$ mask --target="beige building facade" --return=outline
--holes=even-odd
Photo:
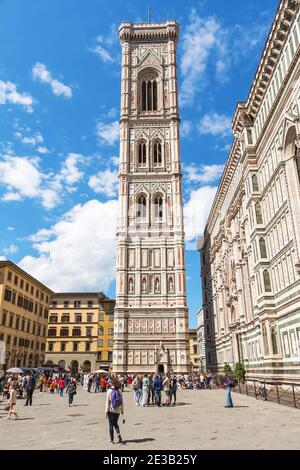
[[[83,293],[74,292],[70,293],[55,293],[51,300],[47,340],[47,346],[46,361],[47,365],[58,365],[67,368],[74,372],[88,372],[97,370],[101,367],[108,371],[112,360],[113,338],[113,321],[114,301],[108,298],[102,293]]]
[[[117,265],[114,352],[113,357],[113,370],[117,373],[129,373],[163,371],[186,372],[189,366],[188,315],[186,291],[184,237],[182,195],[176,53],[179,25],[174,21],[163,23],[123,23],[119,29],[122,52],[119,188],[119,210],[117,234]]]
[[[281,0],[247,100],[238,104],[233,121],[234,140],[222,178],[209,217],[204,236],[199,242],[201,253],[203,300],[204,315],[209,319],[206,334],[210,368],[221,369],[225,361],[232,365],[238,362],[244,362],[248,377],[268,378],[280,381],[300,381],[300,118],[300,12],[299,1]]]
[[[2,355],[5,360],[5,364],[0,364],[0,367],[7,369],[13,367],[39,367],[44,365],[45,359],[47,329],[50,299],[53,294],[51,290],[10,261],[0,261],[0,339],[5,350]]]
[[[199,370],[199,363],[198,350],[197,329],[189,329],[189,335],[190,363],[190,371],[193,372],[198,372]]]

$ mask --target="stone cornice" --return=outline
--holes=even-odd
[[[146,23],[139,23],[125,22],[120,25],[119,30],[119,37],[121,43],[130,41],[131,42],[153,42],[167,40],[165,41],[172,40],[177,42],[179,37],[179,26],[177,22],[173,20],[171,20],[164,23]]]
[[[234,116],[232,126],[235,134],[240,133],[245,124],[245,120],[254,121],[260,108],[260,106],[265,96],[265,93],[269,85],[285,44],[288,34],[299,5],[300,0],[281,0],[277,12],[264,48],[258,68],[256,72],[252,86],[246,103],[239,103]]]

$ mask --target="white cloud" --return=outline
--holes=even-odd
[[[89,187],[99,194],[104,194],[108,197],[112,197],[117,194],[118,180],[118,175],[117,171],[112,171],[108,169],[106,170],[100,171],[96,174],[91,176],[88,183]]]
[[[210,183],[214,182],[220,178],[223,172],[224,166],[220,164],[206,165],[196,166],[195,164],[191,164],[184,167],[185,177],[186,181],[191,182],[196,182],[204,184]]]
[[[42,82],[40,83],[45,83],[49,84],[51,88],[53,93],[57,96],[62,95],[67,98],[72,98],[72,88],[57,80],[53,78],[51,73],[43,63],[37,63],[32,67],[32,73],[33,79]]]
[[[89,289],[107,291],[111,283],[115,278],[115,259],[116,247],[115,240],[117,209],[117,200],[112,200],[102,203],[96,200],[91,200],[82,205],[78,204],[71,210],[63,215],[60,221],[47,230],[41,236],[41,231],[36,233],[37,240],[33,247],[39,252],[38,257],[30,256],[25,257],[19,262],[20,267],[43,282],[52,289],[57,292]]]
[[[200,134],[210,134],[214,136],[218,136],[223,137],[231,135],[231,118],[225,115],[216,113],[211,113],[205,115],[200,121],[198,128]]]
[[[37,151],[38,152],[42,154],[46,154],[50,152],[49,151],[45,146],[40,146],[36,149]]]
[[[115,62],[115,58],[113,57],[109,51],[102,46],[100,45],[95,46],[95,47],[90,49],[90,51],[94,53],[103,61],[107,63],[108,62]]]
[[[9,103],[22,106],[27,112],[32,113],[33,109],[34,100],[32,96],[28,93],[19,93],[17,90],[17,85],[9,81],[5,82],[0,79],[0,105],[4,105]]]
[[[16,229],[14,227],[10,226],[8,226],[7,229],[9,231],[13,231]]]
[[[183,76],[182,86],[180,94],[181,104],[184,106],[191,103],[195,95],[201,88],[203,84],[206,70],[211,52],[217,48],[219,42],[219,38],[222,32],[220,23],[214,17],[201,18],[193,8],[190,15],[190,20],[183,33],[182,42],[183,54],[180,61],[180,65]]]
[[[6,257],[2,256],[0,256],[0,261],[5,261],[8,259]]]
[[[190,198],[184,206],[184,219],[185,235],[186,241],[191,241],[203,234],[207,221],[208,216],[218,187],[204,186],[190,193]]]
[[[24,136],[21,131],[17,131],[15,134],[16,137],[23,143],[28,145],[35,146],[44,142],[43,136],[39,133],[34,134],[36,135],[28,136]]]
[[[114,121],[114,122],[106,124],[102,122],[98,122],[96,127],[96,131],[99,138],[100,143],[106,145],[114,145],[119,139],[120,132],[119,129],[119,123],[118,121]]]
[[[11,245],[3,249],[2,252],[5,255],[9,255],[14,254],[18,251],[18,247],[16,245],[12,244]]]
[[[79,170],[77,165],[84,162],[84,157],[80,154],[73,153],[69,153],[64,163],[60,172],[60,179],[65,182],[68,186],[72,186],[82,180],[84,173]]]
[[[110,163],[114,166],[118,167],[119,165],[119,157],[117,156],[112,156],[110,159]]]
[[[191,121],[187,120],[183,120],[182,122],[181,120],[180,130],[181,136],[182,138],[189,137],[191,133],[193,128],[193,124]]]
[[[78,165],[82,163],[84,158],[81,154],[69,153],[62,165],[60,172],[56,174],[50,173],[44,173],[39,169],[40,158],[34,158],[5,155],[0,163],[0,187],[3,186],[5,191],[2,197],[2,201],[19,201],[28,198],[38,198],[45,209],[52,209],[61,202],[65,190],[71,192],[75,190],[75,185],[82,180],[84,173],[79,170]]]

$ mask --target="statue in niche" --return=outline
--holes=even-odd
[[[174,292],[174,280],[171,276],[169,279],[169,292]]]
[[[134,267],[134,251],[132,250],[130,250],[129,255],[129,265],[130,267]]]
[[[129,279],[129,293],[133,293],[134,291],[134,284],[133,279],[131,276]]]
[[[160,291],[160,281],[158,277],[155,279],[155,293],[159,293]]]
[[[142,282],[142,292],[145,292],[143,293],[147,292],[147,282],[146,277],[143,277]]]
[[[142,263],[143,267],[147,267],[147,250],[143,250],[142,253]]]

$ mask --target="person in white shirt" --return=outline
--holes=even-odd
[[[123,443],[118,422],[120,414],[124,415],[124,407],[123,396],[121,390],[121,383],[117,379],[113,378],[111,388],[108,389],[107,393],[105,409],[105,415],[109,422],[110,443],[114,444],[114,429],[116,430],[119,443]]]
[[[12,414],[15,416],[15,419],[18,419],[19,415],[18,414],[14,409],[15,405],[16,407],[17,397],[17,384],[12,382],[9,397],[10,397],[9,400],[8,404],[9,408],[8,418],[9,420]]]

